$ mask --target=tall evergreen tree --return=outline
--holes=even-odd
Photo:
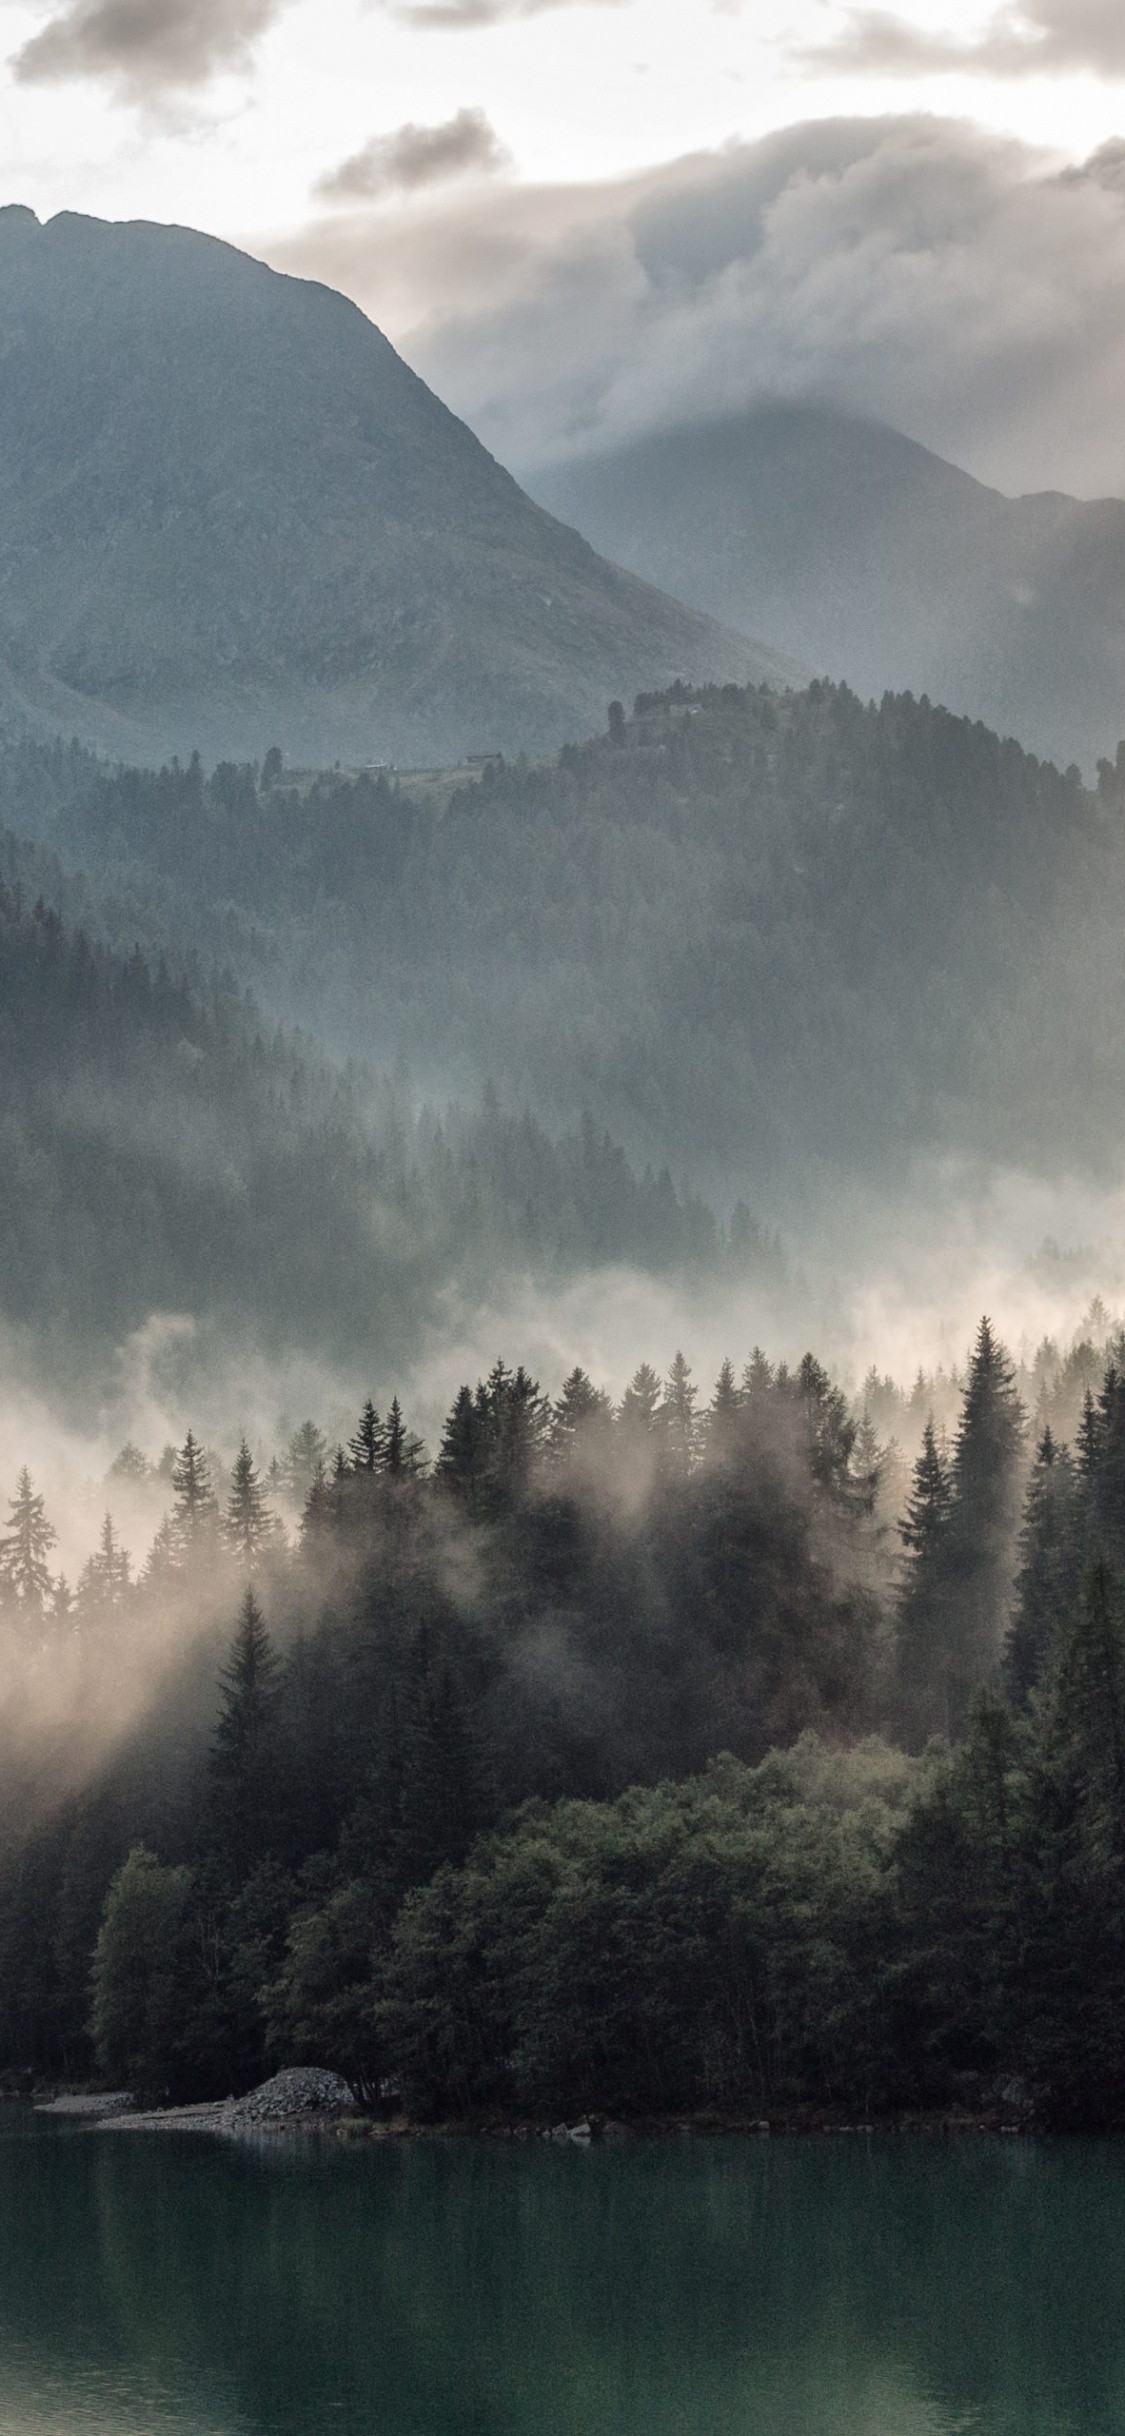
[[[948,1633],[948,1569],[952,1492],[949,1468],[939,1447],[932,1414],[925,1422],[921,1449],[914,1467],[910,1498],[899,1528],[907,1556],[897,1611],[897,1666],[900,1712],[910,1740],[923,1742],[930,1733],[951,1730],[946,1676]]]
[[[232,1473],[231,1486],[224,1523],[224,1535],[227,1547],[237,1563],[249,1571],[258,1564],[266,1548],[275,1536],[273,1518],[246,1439],[242,1438]]]
[[[608,1446],[612,1423],[612,1404],[605,1392],[596,1388],[586,1372],[576,1366],[566,1379],[551,1414],[550,1441],[552,1452],[557,1456],[566,1456],[595,1446],[599,1448]]]
[[[464,1497],[470,1497],[479,1454],[480,1426],[476,1403],[472,1390],[467,1384],[459,1389],[444,1428],[436,1466],[438,1477]]]
[[[212,1839],[219,1856],[242,1880],[276,1848],[282,1790],[279,1775],[280,1668],[254,1589],[246,1588],[229,1657],[220,1674],[221,1708],[211,1747],[210,1764]]]
[[[180,1557],[185,1562],[194,1563],[214,1550],[218,1532],[218,1507],[209,1462],[190,1428],[184,1443],[176,1458],[171,1475],[175,1503],[172,1518],[175,1543]]]
[[[1019,1545],[1020,1562],[1016,1582],[1016,1604],[1006,1644],[1005,1671],[1008,1693],[1017,1706],[1025,1706],[1047,1663],[1053,1640],[1065,1626],[1079,1594],[1080,1568],[1074,1466],[1068,1448],[1057,1445],[1048,1427],[1040,1440],[1030,1478]]]
[[[619,1413],[619,1420],[626,1439],[649,1440],[657,1435],[660,1427],[659,1417],[662,1399],[661,1383],[656,1372],[649,1363],[642,1363],[635,1372],[623,1396]]]
[[[131,1566],[128,1552],[119,1540],[112,1515],[108,1510],[104,1516],[97,1549],[87,1560],[80,1573],[77,1588],[78,1606],[83,1617],[96,1621],[120,1610],[128,1597],[131,1581]]]
[[[313,1421],[307,1419],[290,1437],[283,1466],[283,1475],[286,1494],[297,1508],[304,1510],[314,1479],[324,1474],[327,1458],[327,1444],[322,1433]]]
[[[372,1400],[368,1399],[365,1404],[355,1433],[349,1442],[349,1452],[354,1470],[358,1473],[373,1474],[379,1468],[384,1456],[385,1434],[380,1417]]]
[[[730,1455],[738,1440],[743,1408],[743,1398],[736,1384],[732,1362],[726,1357],[722,1362],[705,1420],[705,1444],[709,1455],[721,1459]]]
[[[994,1678],[1001,1657],[1010,1606],[1019,1507],[1024,1415],[1015,1390],[1012,1366],[986,1318],[981,1323],[970,1364],[953,1461],[949,1557],[949,1638],[946,1674],[949,1730],[958,1736],[965,1730],[975,1692]]]
[[[19,1473],[15,1498],[9,1504],[9,1529],[0,1543],[0,1598],[15,1609],[22,1630],[33,1631],[42,1620],[51,1585],[47,1556],[57,1541],[57,1533],[47,1519],[44,1496],[36,1491],[26,1466]]]
[[[388,1476],[396,1479],[417,1477],[423,1468],[426,1460],[424,1442],[407,1427],[397,1393],[393,1398],[387,1419],[382,1458],[382,1468]]]
[[[682,1352],[677,1351],[671,1366],[661,1407],[662,1445],[665,1459],[672,1473],[679,1478],[686,1478],[698,1459],[700,1440],[700,1422],[695,1410],[698,1394],[690,1369]]]

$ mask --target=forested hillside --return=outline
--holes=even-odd
[[[617,707],[603,736],[543,764],[491,762],[479,775],[427,780],[384,774],[293,776],[274,754],[262,768],[103,773],[81,758],[23,747],[2,779],[10,824],[26,833],[11,798],[24,789],[41,839],[96,882],[103,921],[151,940],[235,958],[265,998],[367,1055],[397,1056],[426,1086],[476,1092],[487,1075],[505,1100],[570,1125],[586,1107],[638,1156],[708,1176],[756,1203],[767,1178],[780,1211],[793,1185],[830,1161],[872,1179],[929,1150],[1042,1169],[1112,1169],[1125,1042],[1125,990],[1118,944],[1125,919],[1125,784],[1119,764],[1103,763],[1096,791],[967,721],[905,695],[866,705],[844,688],[817,684],[798,694],[731,687],[640,698],[631,717]]]
[[[0,1315],[13,1336],[24,1376],[72,1393],[84,1375],[108,1384],[122,1342],[156,1313],[196,1322],[201,1363],[216,1346],[266,1344],[276,1353],[303,1347],[349,1367],[374,1347],[399,1360],[436,1315],[440,1294],[454,1282],[466,1310],[515,1265],[549,1279],[622,1259],[669,1275],[726,1269],[732,1278],[776,1268],[777,1255],[743,1211],[731,1233],[699,1202],[678,1197],[667,1175],[639,1175],[589,1120],[555,1141],[528,1116],[505,1116],[491,1099],[470,1112],[425,1113],[369,1073],[333,1069],[310,1043],[268,1027],[230,980],[192,990],[163,966],[100,948],[45,906],[0,883],[0,1024],[4,1077],[0,1132]],[[6,859],[18,869],[38,862],[12,847]]]
[[[927,1424],[911,1475],[811,1354],[792,1372],[754,1351],[740,1375],[726,1362],[706,1403],[680,1355],[663,1379],[642,1363],[617,1407],[577,1369],[553,1400],[504,1362],[456,1396],[431,1460],[399,1407],[367,1405],[335,1454],[309,1422],[268,1481],[245,1444],[223,1481],[193,1436],[165,1471],[170,1509],[135,1586],[104,1538],[72,1600],[53,1581],[51,1514],[29,1478],[18,1482],[0,1560],[10,1767],[61,1681],[79,1712],[111,1719],[115,1688],[152,1667],[150,1705],[43,1824],[7,1816],[0,1886],[0,2062],[10,2075],[95,2069],[152,2095],[226,2093],[280,2060],[335,2063],[361,2095],[433,2112],[559,2110],[985,2108],[1091,2124],[1125,2116],[1125,1781],[1115,1720],[1125,1701],[1125,1374],[1117,1341],[1067,1447],[1041,1419],[1078,1377],[1047,1361],[1034,1428],[996,1332],[983,1322],[964,1377],[953,1435]]]

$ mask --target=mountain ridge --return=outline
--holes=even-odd
[[[808,402],[763,405],[724,421],[688,424],[529,475],[531,490],[554,512],[572,517],[599,547],[712,614],[737,622],[752,599],[757,620],[782,648],[869,697],[912,690],[976,718],[1061,763],[1112,754],[1125,726],[1125,501],[1076,499],[1056,490],[1008,497],[888,425]]]
[[[607,696],[678,675],[786,675],[783,661],[601,561],[587,543],[539,509],[349,300],[316,283],[293,280],[214,238],[150,222],[111,223],[63,213],[44,224],[18,205],[0,213],[0,709],[78,734],[104,751],[151,760],[199,746],[210,759],[259,753],[275,739],[294,760],[452,760],[468,749],[548,750],[602,717]]]

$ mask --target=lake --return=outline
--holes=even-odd
[[[1125,2148],[1103,2143],[882,2138],[634,2143],[583,2150],[539,2144],[231,2145],[183,2136],[97,2133],[40,2124],[10,2106],[0,2111],[0,2431],[3,2436],[258,2436],[835,2436],[1120,2436],[1125,2424]]]

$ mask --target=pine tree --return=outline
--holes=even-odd
[[[57,1533],[47,1519],[43,1494],[36,1492],[26,1466],[19,1473],[15,1498],[9,1505],[9,1530],[0,1543],[0,1596],[16,1609],[22,1629],[31,1631],[41,1622],[52,1582],[46,1557],[57,1541]]]
[[[80,1574],[77,1589],[78,1604],[83,1616],[96,1620],[119,1611],[126,1601],[131,1586],[131,1566],[128,1552],[118,1539],[112,1515],[108,1510],[104,1517],[97,1549],[86,1562]]]
[[[284,1489],[293,1505],[303,1512],[315,1479],[324,1475],[327,1458],[327,1444],[321,1432],[311,1420],[305,1420],[290,1438],[283,1467]]]
[[[50,1608],[51,1621],[57,1633],[62,1636],[72,1628],[75,1609],[75,1596],[65,1576],[61,1572],[52,1585]]]
[[[794,1386],[804,1432],[806,1452],[810,1473],[816,1486],[841,1505],[854,1507],[857,1502],[852,1475],[852,1459],[857,1427],[842,1391],[833,1384],[827,1372],[811,1353],[806,1353],[800,1364]]]
[[[741,1383],[741,1392],[744,1404],[750,1406],[759,1406],[765,1403],[774,1385],[774,1375],[772,1367],[760,1346],[755,1346],[748,1361],[744,1366]]]
[[[227,1547],[237,1563],[249,1571],[255,1567],[267,1546],[275,1536],[273,1519],[246,1440],[242,1438],[232,1473],[231,1489],[224,1521],[224,1535]]]
[[[656,1372],[649,1364],[643,1363],[638,1368],[624,1394],[618,1419],[627,1437],[650,1439],[659,1433],[659,1416],[662,1398],[660,1381]]]
[[[1094,1561],[1103,1558],[1119,1576],[1125,1573],[1125,1373],[1114,1360],[1107,1367],[1097,1404],[1089,1473],[1088,1513],[1089,1555]]]
[[[1026,1706],[1030,1694],[1043,1675],[1054,1640],[1073,1612],[1079,1592],[1080,1569],[1074,1467],[1068,1448],[1057,1445],[1048,1427],[1041,1437],[1030,1478],[1019,1545],[1020,1564],[1016,1582],[1017,1601],[1007,1640],[1004,1671],[1009,1695],[1017,1706]]]
[[[553,1409],[550,1428],[550,1446],[556,1457],[567,1456],[593,1446],[603,1450],[608,1445],[612,1423],[612,1404],[605,1392],[596,1388],[586,1372],[577,1365],[568,1376]]]
[[[408,1429],[403,1416],[399,1398],[395,1394],[388,1414],[382,1460],[382,1468],[388,1476],[396,1479],[417,1477],[424,1467],[426,1457],[423,1441]]]
[[[667,1465],[677,1477],[686,1478],[696,1462],[699,1450],[700,1426],[695,1410],[698,1392],[685,1358],[679,1350],[673,1359],[661,1408],[662,1440]]]
[[[229,1657],[220,1673],[221,1707],[210,1754],[212,1838],[221,1857],[242,1881],[265,1859],[278,1840],[279,1773],[280,1667],[253,1588],[246,1588]]]
[[[336,1501],[323,1458],[318,1463],[308,1487],[301,1519],[301,1546],[313,1549],[319,1548],[334,1533],[337,1522]]]
[[[172,1519],[174,1538],[179,1557],[191,1564],[214,1551],[218,1528],[218,1505],[213,1486],[210,1466],[191,1429],[176,1459],[171,1476],[175,1502]]]
[[[911,1494],[899,1530],[908,1557],[899,1598],[896,1627],[898,1688],[902,1717],[910,1740],[920,1742],[933,1732],[950,1730],[946,1675],[948,1628],[948,1567],[952,1490],[948,1467],[939,1448],[932,1414],[926,1419],[921,1449],[914,1467]]]
[[[479,1459],[481,1431],[476,1402],[469,1385],[463,1385],[458,1392],[444,1428],[436,1466],[438,1477],[466,1499],[470,1499]]]
[[[959,1735],[965,1730],[974,1693],[993,1679],[1001,1656],[1009,1609],[1018,1519],[1024,1421],[1011,1366],[986,1317],[981,1324],[968,1373],[952,1469],[953,1497],[949,1541],[949,1642],[946,1675],[949,1731]]]
[[[738,1442],[743,1411],[743,1397],[736,1384],[732,1362],[727,1358],[722,1362],[705,1422],[705,1442],[708,1454],[719,1459],[729,1456]]]
[[[356,1432],[348,1443],[354,1472],[373,1474],[380,1466],[384,1456],[385,1438],[382,1422],[373,1402],[369,1398],[364,1406]]]

